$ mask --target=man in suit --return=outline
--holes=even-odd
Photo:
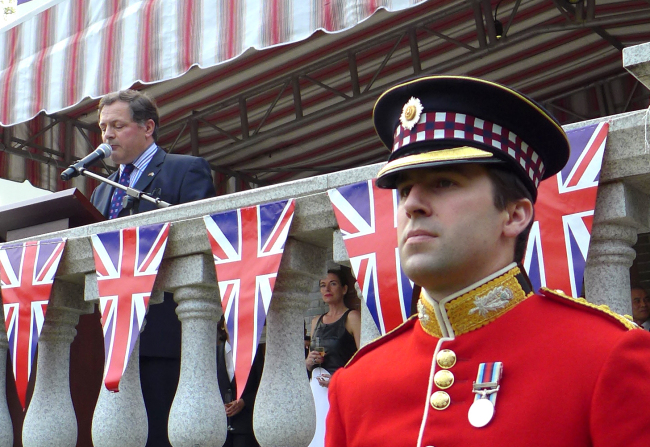
[[[205,159],[182,155],[168,154],[156,144],[159,125],[159,116],[155,101],[143,93],[132,90],[124,90],[103,96],[98,106],[99,124],[104,142],[112,146],[111,159],[120,165],[118,170],[108,177],[112,180],[150,194],[173,205],[216,196],[209,165]],[[180,355],[181,325],[175,313],[176,306],[171,293],[165,293],[164,302],[150,307],[146,319],[147,323],[140,339],[140,369],[142,389],[148,414],[149,434],[147,445],[153,447],[170,446],[167,435],[167,423],[180,372]],[[114,218],[155,209],[157,205],[143,200],[135,204],[132,210],[122,209],[123,191],[102,182],[92,193],[91,202],[105,217]]]
[[[224,402],[229,425],[226,442],[223,447],[260,447],[254,435],[252,420],[256,396],[263,369],[265,345],[259,345],[244,389],[241,398],[237,399],[237,385],[234,375],[233,353],[229,338],[223,315],[218,325],[217,358],[217,374],[220,393]]]
[[[376,179],[377,187],[397,189],[397,239],[402,270],[422,289],[417,314],[393,331],[360,349],[350,362],[333,376],[329,389],[330,404],[325,443],[327,447],[435,446],[440,447],[481,446],[646,447],[650,434],[648,416],[638,409],[650,399],[650,334],[609,309],[544,288],[535,293],[521,263],[533,220],[538,183],[562,170],[569,157],[569,142],[560,124],[537,103],[511,88],[488,81],[460,76],[428,76],[399,84],[380,95],[373,112],[376,131],[392,153]]]
[[[650,329],[650,298],[643,287],[639,286],[631,286],[632,312],[633,321],[638,325],[646,330]]]

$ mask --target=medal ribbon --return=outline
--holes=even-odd
[[[490,362],[486,363],[480,363],[476,381],[476,385],[491,383],[495,384],[494,387],[484,388],[487,389],[496,389],[501,379],[503,366],[502,362]],[[486,395],[485,398],[489,398],[494,406],[496,402],[496,391]],[[475,402],[483,397],[479,392],[475,396]]]

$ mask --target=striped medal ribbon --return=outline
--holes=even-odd
[[[494,415],[496,402],[497,393],[500,387],[499,383],[502,376],[503,366],[502,362],[489,362],[480,364],[478,370],[477,378],[473,385],[473,393],[475,393],[475,398],[468,412],[468,418],[471,425],[478,428],[486,426],[492,419]]]

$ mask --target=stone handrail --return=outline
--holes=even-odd
[[[254,429],[262,446],[306,446],[313,436],[315,413],[303,361],[303,316],[329,261],[346,262],[347,257],[326,191],[332,188],[373,178],[381,165],[365,167],[238,193],[45,235],[38,238],[66,237],[68,241],[57,275],[39,346],[35,390],[25,418],[23,433],[23,446],[75,446],[77,430],[69,389],[69,353],[79,315],[92,312],[99,298],[89,235],[130,227],[172,221],[168,244],[152,296],[152,306],[162,301],[162,291],[173,291],[183,332],[180,380],[169,421],[169,437],[174,447],[221,446],[225,440],[226,420],[216,380],[215,350],[217,321],[221,315],[215,271],[202,216],[247,206],[296,197],[295,215],[280,268],[267,321],[266,360],[255,408]],[[644,143],[644,111],[605,118],[611,123],[595,214],[593,235],[586,275],[587,299],[600,304],[607,304],[622,313],[629,313],[629,268],[634,256],[633,246],[638,231],[648,231],[650,224],[647,190],[650,167],[650,153]],[[94,413],[93,440],[96,447],[144,446],[146,438],[146,416],[139,380],[137,346],[122,381],[120,394],[108,393],[103,387]],[[8,417],[4,394],[0,391],[0,447],[11,446],[11,422]],[[362,344],[377,335],[366,309],[362,308]],[[6,357],[7,344],[4,333],[0,330],[0,360]],[[4,366],[0,363],[0,389],[4,390]]]

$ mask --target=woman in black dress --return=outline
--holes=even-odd
[[[315,435],[309,447],[323,446],[324,442],[324,424],[329,405],[327,398],[327,390],[331,376],[348,362],[359,346],[360,338],[360,312],[353,308],[358,300],[354,286],[354,280],[348,268],[346,271],[340,270],[329,270],[326,277],[320,280],[320,290],[323,300],[329,307],[328,312],[312,319],[310,351],[305,361],[307,369],[312,372],[312,390],[316,407],[317,425]]]

